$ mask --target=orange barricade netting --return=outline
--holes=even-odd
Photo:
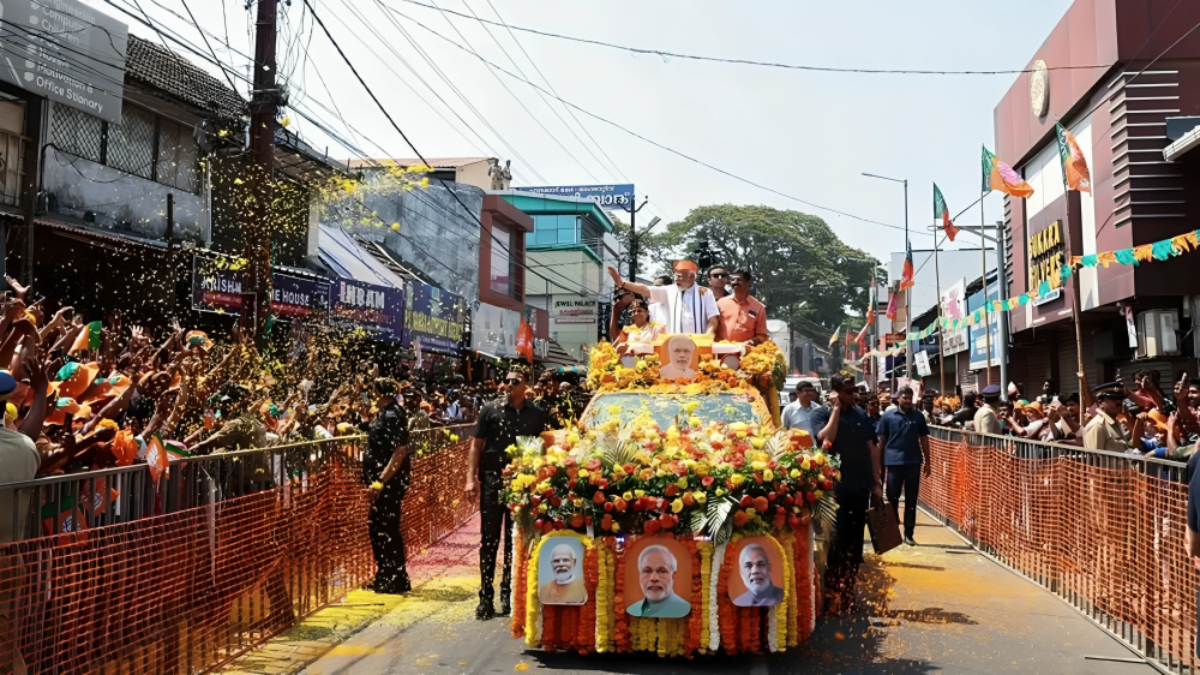
[[[369,503],[355,451],[349,443],[325,458],[321,465],[284,485],[165,515],[72,533],[17,542],[0,548],[0,672],[13,672],[22,662],[29,673],[100,673],[116,675],[204,672],[294,625],[296,618],[306,616],[373,578],[374,564],[367,529]],[[403,533],[413,538],[414,550],[428,545],[431,533],[447,533],[472,516],[473,509],[448,497],[461,494],[467,444],[466,438],[454,443],[439,441],[413,462],[413,483],[404,504]]]
[[[1188,492],[1181,469],[1059,449],[1060,456],[1044,459],[1024,458],[1013,440],[996,440],[1002,447],[970,445],[957,433],[955,441],[931,438],[931,476],[921,482],[921,502],[954,525],[977,546],[1051,590],[1146,655],[1175,672],[1194,667],[1197,571],[1183,549]]]

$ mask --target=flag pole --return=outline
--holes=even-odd
[[[987,274],[986,263],[986,240],[984,236],[984,201],[982,197],[979,203],[981,212],[980,228],[981,240],[980,246],[981,252],[982,275],[984,300],[982,305],[986,348],[985,361],[985,385],[990,385],[991,350],[990,331],[990,317]]]
[[[935,265],[935,279],[937,294],[938,314],[938,327],[937,336],[939,351],[939,395],[945,396],[945,358],[943,344],[942,328],[943,310],[941,299],[940,273],[938,235],[936,224],[933,233]]]

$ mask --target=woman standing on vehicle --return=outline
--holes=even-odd
[[[663,332],[664,328],[662,324],[650,321],[649,304],[643,299],[637,298],[632,301],[631,310],[632,324],[621,330],[614,339],[613,343],[619,353],[624,353],[628,347],[628,343],[632,342],[653,343]]]

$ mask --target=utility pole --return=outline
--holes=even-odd
[[[648,204],[648,195],[641,205],[634,208],[631,204],[631,208],[625,209],[630,215],[630,258],[628,279],[636,283],[637,262],[639,251],[639,234],[636,229],[636,214]],[[656,225],[659,220],[656,216],[641,234],[643,234]],[[632,201],[636,204],[636,198]]]
[[[271,283],[271,208],[273,196],[272,174],[276,109],[280,98],[275,77],[277,0],[258,0],[253,87],[251,97],[250,144],[247,165],[252,198],[250,207],[243,210],[244,256],[247,262],[244,273],[242,291],[241,326],[243,333],[252,337],[259,349],[266,345],[265,325],[270,311]]]

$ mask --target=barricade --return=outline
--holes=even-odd
[[[1183,549],[1187,510],[1186,466],[1177,462],[935,427],[931,428],[931,476],[921,482],[921,503],[935,518],[959,531],[975,548],[1050,590],[1167,673],[1194,672],[1197,571]]]
[[[14,672],[22,663],[29,673],[199,673],[212,670],[370,580],[375,568],[366,526],[369,503],[360,470],[365,437],[357,436],[172,461],[167,475],[154,482],[145,465],[48,478],[0,487],[0,507],[18,537],[36,536],[0,546],[0,672]],[[404,503],[403,530],[414,553],[465,522],[478,507],[461,499],[471,425],[413,433],[413,480]]]

